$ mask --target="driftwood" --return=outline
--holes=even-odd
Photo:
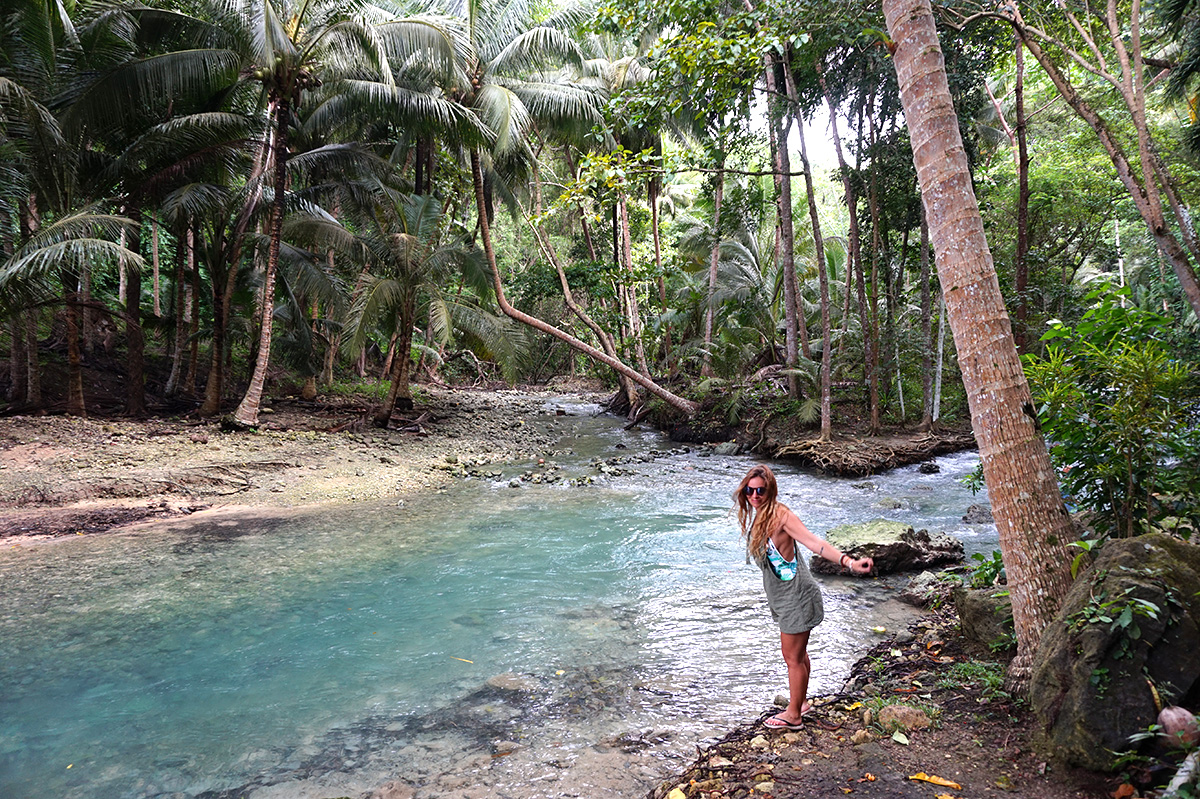
[[[917,437],[888,437],[853,439],[838,439],[828,442],[812,439],[794,441],[781,446],[771,454],[774,458],[796,460],[805,465],[814,466],[829,474],[845,477],[860,477],[923,461],[935,456],[974,447],[973,435],[966,433],[936,435],[927,433]]]

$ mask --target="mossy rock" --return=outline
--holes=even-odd
[[[1058,615],[1045,630],[1034,659],[1030,691],[1030,705],[1040,724],[1041,742],[1049,754],[1068,763],[1099,771],[1112,770],[1115,752],[1129,749],[1128,738],[1156,722],[1157,710],[1151,683],[1161,692],[1163,701],[1189,707],[1200,701],[1200,587],[1200,548],[1164,534],[1149,534],[1140,537],[1106,542],[1091,567],[1080,575],[1064,599]]]
[[[875,564],[873,574],[878,575],[940,568],[963,562],[964,550],[962,542],[949,535],[914,529],[905,523],[882,519],[864,523],[831,528],[826,535],[826,540],[838,549],[854,558],[871,557]],[[839,565],[815,555],[810,562],[813,572],[831,574],[841,571]]]

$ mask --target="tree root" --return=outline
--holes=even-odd
[[[840,439],[828,442],[812,439],[794,441],[779,447],[771,456],[781,459],[795,459],[803,464],[813,466],[833,475],[847,477],[860,477],[927,460],[934,456],[970,448],[975,444],[970,433],[940,435],[928,433],[915,438],[894,438]]]

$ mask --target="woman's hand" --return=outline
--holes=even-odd
[[[848,565],[851,572],[858,574],[868,574],[873,568],[873,559],[869,557],[865,557],[857,560],[849,560]]]

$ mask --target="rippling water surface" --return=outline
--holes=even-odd
[[[563,402],[574,415],[556,419],[564,450],[551,457],[564,480],[552,484],[508,483],[532,464],[512,464],[496,482],[471,480],[408,501],[277,516],[226,513],[125,534],[79,538],[0,552],[0,797],[323,797],[354,795],[396,778],[416,787],[417,796],[638,796],[694,754],[694,744],[760,712],[787,683],[756,567],[745,565],[728,497],[751,459],[682,453],[655,435],[625,432],[618,421]],[[969,553],[995,547],[995,527],[963,524],[959,519],[975,498],[955,480],[973,470],[978,457],[967,453],[937,459],[942,473],[925,476],[912,467],[858,481],[827,478],[778,465],[782,497],[818,535],[834,525],[885,517],[961,536]],[[913,614],[891,597],[904,582],[822,578],[827,620],[812,634],[813,693],[836,691],[853,661],[880,637],[870,627],[903,627]],[[594,485],[569,487],[568,478],[594,474],[591,457],[634,456]]]

